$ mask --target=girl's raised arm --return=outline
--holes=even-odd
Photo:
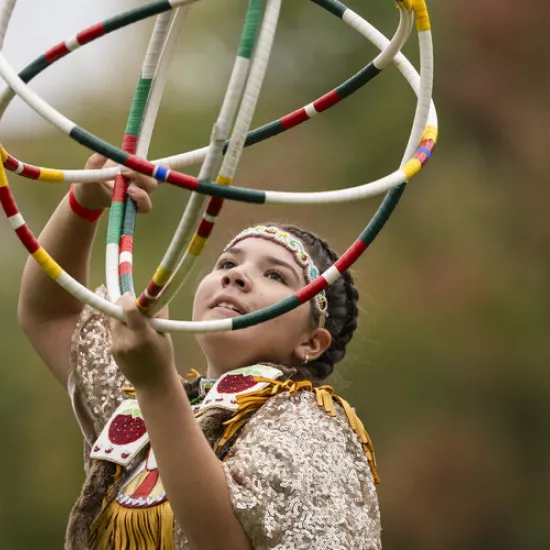
[[[35,349],[55,377],[66,387],[68,379],[70,345],[71,337],[79,318],[83,305],[48,277],[40,268],[33,259],[29,258],[23,272],[18,307],[19,323]],[[68,273],[82,284],[87,286],[88,279],[90,255],[98,223],[80,216],[71,206],[67,195],[62,200],[39,237],[40,243],[64,269]],[[113,182],[104,182],[97,184],[76,184],[73,189],[76,202],[83,208],[89,210],[97,210],[109,206]],[[138,204],[139,212],[147,212],[152,208],[148,195],[156,186],[156,182],[150,178],[136,175],[135,187],[132,191],[132,197]],[[106,158],[96,154],[88,159],[85,169],[102,168],[106,163]]]

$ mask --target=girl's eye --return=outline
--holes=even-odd
[[[228,259],[223,259],[219,261],[218,265],[218,269],[230,269],[236,266],[237,265],[235,261]]]
[[[268,273],[267,273],[266,277],[282,283],[286,285],[287,284],[286,279],[280,272],[276,271],[272,271]]]

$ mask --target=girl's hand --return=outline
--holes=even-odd
[[[83,184],[79,183],[75,183],[74,191],[75,197],[79,204],[88,209],[95,210],[109,207],[111,203],[112,192],[114,185],[114,180],[101,182]],[[158,182],[153,178],[133,171],[123,166],[120,173],[130,179],[130,184],[128,189],[128,193],[133,200],[137,203],[138,212],[143,213],[147,213],[151,211],[152,205],[149,194],[157,188]],[[89,157],[83,169],[97,169],[106,168],[117,166],[117,164],[96,153]]]
[[[158,389],[164,387],[177,376],[172,342],[169,334],[159,333],[152,328],[147,318],[138,308],[135,300],[130,293],[125,293],[116,303],[123,308],[126,325],[112,318],[111,324],[112,338],[112,355],[120,369],[136,390],[147,389]],[[160,312],[159,316],[166,317],[167,313],[166,309]]]

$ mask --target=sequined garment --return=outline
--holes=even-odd
[[[223,464],[235,512],[256,550],[377,550],[381,548],[379,507],[372,475],[360,443],[351,429],[341,408],[337,406],[338,415],[334,418],[318,407],[312,392],[302,392],[292,396],[286,393],[274,396],[251,418],[227,456]],[[120,388],[128,383],[117,368],[110,354],[109,320],[86,306],[73,339],[71,353],[73,371],[70,382],[71,395],[76,415],[89,447],[124,397]],[[174,546],[178,550],[188,550],[188,546],[180,527],[176,525]]]

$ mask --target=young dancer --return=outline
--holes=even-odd
[[[178,373],[170,336],[154,331],[129,294],[118,300],[125,313],[125,323],[111,320],[74,299],[54,283],[30,260],[24,270],[19,305],[20,325],[54,376],[68,389],[85,441],[85,484],[69,519],[66,543],[67,550],[126,549],[269,550],[327,549],[374,550],[381,549],[379,508],[374,484],[377,479],[372,444],[352,407],[321,383],[345,355],[346,347],[357,326],[357,293],[349,272],[313,300],[284,315],[260,325],[233,332],[199,334],[197,340],[205,357],[206,375],[184,383]],[[209,320],[239,316],[273,304],[295,293],[338,258],[323,240],[300,228],[268,224],[246,229],[228,243],[210,273],[199,284],[193,304],[193,320]],[[72,276],[87,285],[90,253],[99,214],[109,203],[112,182],[72,186],[70,194],[60,204],[40,236],[41,243]],[[142,213],[152,209],[149,194],[157,185],[153,179],[132,173],[134,180],[128,191]],[[98,169],[106,161],[94,154],[85,167]],[[186,371],[197,367],[181,362]]]

